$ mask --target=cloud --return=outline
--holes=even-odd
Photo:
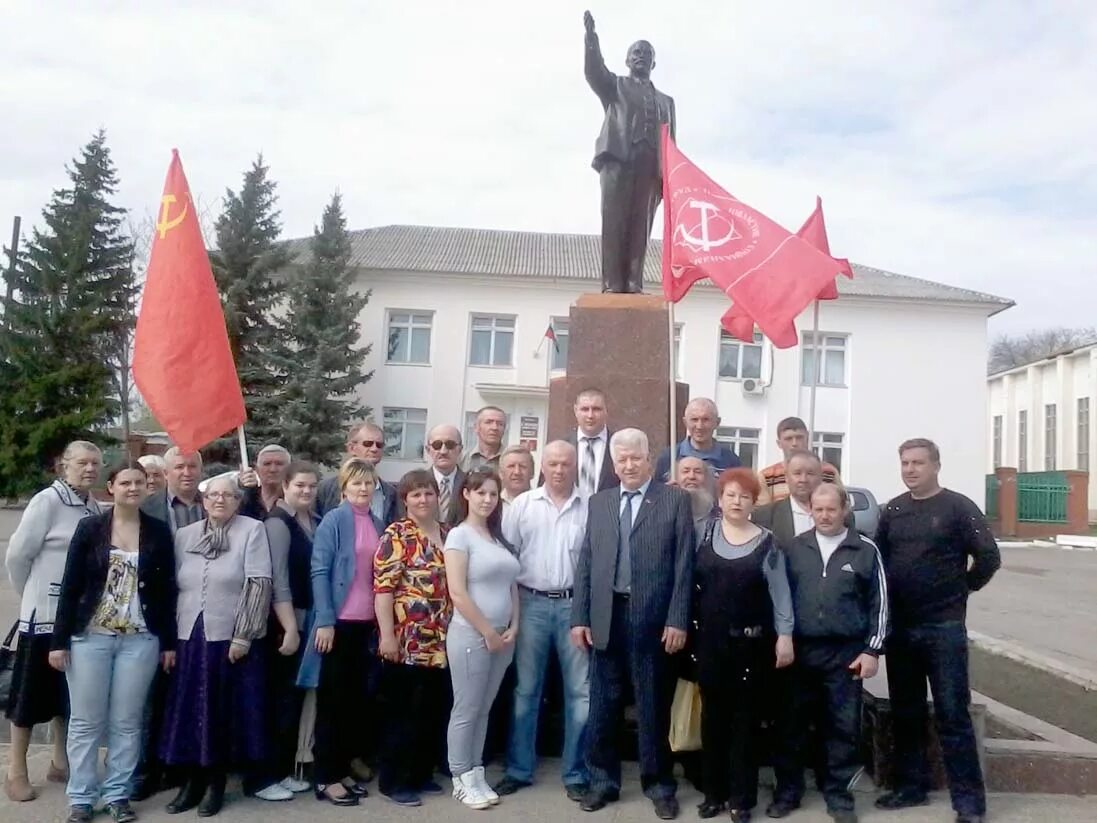
[[[598,231],[598,176],[588,167],[602,112],[582,77],[582,4],[323,3],[116,3],[74,9],[27,3],[7,9],[8,30],[20,32],[0,58],[5,151],[0,157],[0,219],[17,213],[32,225],[53,188],[64,184],[63,167],[97,127],[105,126],[122,179],[119,201],[140,214],[154,211],[171,147],[179,147],[195,194],[214,204],[261,150],[273,168],[287,235],[308,234],[333,190],[341,190],[352,227],[401,222],[561,231]],[[993,321],[995,330],[1089,323],[1097,273],[1097,113],[1089,94],[1097,69],[1097,9],[1069,0],[1041,8],[1017,1],[975,7],[943,2],[914,4],[682,2],[606,2],[593,9],[608,65],[619,70],[627,44],[641,36],[653,41],[657,54],[656,82],[677,99],[681,148],[726,188],[787,226],[798,226],[822,194],[834,251],[862,263],[1012,297],[1019,305]]]

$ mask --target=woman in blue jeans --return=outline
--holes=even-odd
[[[115,502],[110,512],[81,520],[70,543],[58,603],[49,662],[55,669],[66,672],[71,708],[67,745],[70,768],[67,792],[71,805],[69,823],[89,821],[100,796],[115,823],[137,819],[129,803],[132,778],[140,752],[144,706],[158,664],[169,670],[174,662],[177,587],[172,535],[167,525],[138,510],[148,485],[145,469],[136,463],[113,468],[106,485]],[[107,747],[105,780],[98,780],[98,748],[103,741]]]

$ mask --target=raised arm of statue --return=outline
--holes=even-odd
[[[589,85],[599,97],[604,106],[608,106],[616,94],[616,76],[606,66],[600,48],[599,38],[595,30],[593,17],[587,10],[584,14],[585,36],[585,75]]]

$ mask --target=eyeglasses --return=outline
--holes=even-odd
[[[207,492],[204,496],[205,498],[216,501],[224,501],[238,498],[237,493],[229,492],[213,491],[215,492]]]
[[[436,451],[440,451],[444,449],[451,451],[457,449],[461,445],[458,441],[450,440],[436,440],[429,443],[430,447]]]
[[[384,444],[384,440],[362,440],[358,441],[352,441],[352,445],[358,445],[367,448],[383,448]]]

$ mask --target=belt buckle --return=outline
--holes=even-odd
[[[752,639],[761,636],[761,629],[758,627],[747,627],[743,629],[743,636]]]
[[[551,600],[564,599],[565,593],[559,590],[555,590],[553,591],[547,591],[544,593],[547,598]]]

